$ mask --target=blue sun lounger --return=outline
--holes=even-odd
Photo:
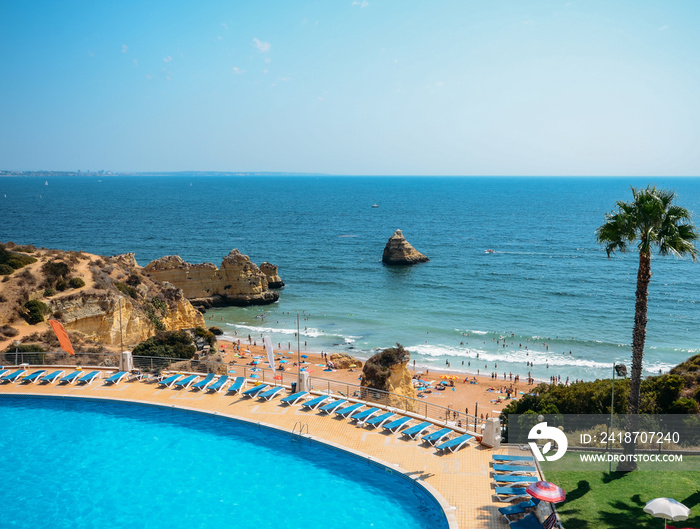
[[[319,408],[320,411],[324,413],[330,414],[340,407],[348,403],[348,400],[340,399],[324,405]]]
[[[168,377],[158,382],[159,387],[171,388],[176,381],[180,379],[183,375],[176,374]]]
[[[98,379],[100,375],[100,371],[91,371],[91,372],[79,378],[77,381],[80,384],[87,385],[91,384],[94,380]]]
[[[493,455],[492,458],[494,462],[504,462],[512,464],[523,464],[534,463],[534,457],[530,456],[525,456],[503,455]]]
[[[216,375],[213,373],[209,373],[205,378],[200,381],[193,384],[192,387],[193,389],[202,391],[203,390],[204,390],[213,382]]]
[[[365,405],[361,403],[357,403],[341,408],[337,408],[334,410],[337,415],[346,418],[351,418],[354,413],[359,411],[359,409]]]
[[[515,475],[512,474],[502,475],[497,474],[493,476],[496,483],[534,483],[540,480],[538,477],[531,476]]]
[[[402,435],[409,437],[412,439],[416,439],[420,435],[431,427],[433,423],[427,422],[423,422],[413,426],[402,432],[401,431]]]
[[[364,424],[365,421],[369,419],[378,412],[381,411],[380,408],[369,408],[354,415],[352,415],[351,420],[355,421],[359,424]]]
[[[263,399],[269,401],[271,400],[281,392],[284,391],[284,387],[278,386],[267,390],[257,395],[258,398]]]
[[[500,473],[516,474],[523,473],[533,473],[537,470],[535,466],[517,465],[495,464],[493,466],[494,471]]]
[[[401,430],[401,428],[408,425],[412,419],[406,416],[403,416],[389,423],[381,426],[386,430],[390,431],[391,433],[395,433]]]
[[[375,428],[378,428],[384,425],[386,422],[391,420],[396,414],[392,412],[386,412],[379,415],[368,419],[362,424],[371,426]]]
[[[510,529],[542,529],[542,525],[537,518],[534,513],[528,513],[525,517],[518,521],[510,522]]]
[[[231,393],[241,394],[245,388],[247,384],[245,377],[236,377],[233,382],[231,386],[228,388],[228,392]]]
[[[329,395],[321,395],[305,402],[300,405],[304,408],[315,410],[320,406],[326,401],[331,398]]]
[[[228,375],[221,375],[217,381],[207,387],[207,390],[213,392],[217,393],[222,391],[229,378]],[[243,377],[238,377],[240,378],[244,380]]]
[[[10,372],[10,370],[8,369],[0,369],[0,379]]]
[[[46,373],[46,370],[40,370],[32,373],[22,378],[21,383],[34,383],[42,376]]]
[[[64,370],[56,370],[51,373],[44,376],[40,379],[40,382],[50,384],[54,382],[58,379],[64,374]]]
[[[59,384],[71,384],[75,382],[76,382],[79,377],[83,372],[82,371],[76,370],[63,377],[59,380]]]
[[[290,405],[296,405],[298,401],[306,397],[310,393],[305,391],[302,391],[295,393],[281,399],[281,402]]]
[[[450,428],[443,428],[437,431],[422,437],[423,441],[433,446],[441,442],[454,431]]]
[[[473,436],[468,434],[464,434],[459,436],[441,444],[437,445],[436,448],[439,451],[448,450],[451,452],[455,452],[459,450],[473,438]]]
[[[507,517],[527,513],[531,509],[536,507],[539,503],[540,499],[533,498],[528,501],[524,501],[517,504],[505,507],[498,508],[498,510],[505,518],[506,522],[510,523],[512,521]]]
[[[11,373],[4,375],[0,380],[1,382],[6,383],[14,382],[18,379],[23,376],[27,373],[27,371],[23,369],[17,369],[17,370]]]
[[[510,502],[518,500],[529,499],[530,495],[526,492],[526,488],[521,487],[495,486],[495,493],[498,499],[503,502]]]
[[[128,373],[126,371],[122,371],[114,374],[109,377],[110,378],[105,379],[104,383],[107,385],[108,384],[115,385],[119,383]]]
[[[174,386],[181,389],[186,389],[198,379],[200,377],[197,375],[189,375],[182,379],[175,382]]]
[[[251,397],[252,398],[256,396],[261,392],[266,390],[269,386],[266,384],[261,384],[259,385],[254,387],[247,390],[242,393],[243,396]],[[231,389],[228,390],[231,391]]]

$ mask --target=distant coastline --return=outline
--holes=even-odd
[[[214,177],[219,176],[223,177],[240,176],[246,177],[253,176],[270,176],[274,177],[283,176],[332,176],[324,173],[273,172],[241,172],[199,171],[155,172],[132,172],[96,171],[55,171],[49,170],[41,171],[16,171],[0,170],[0,177],[59,177],[63,176],[80,177],[125,176],[183,176],[206,177]]]

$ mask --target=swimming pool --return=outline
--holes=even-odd
[[[447,528],[446,518],[434,499],[407,479],[361,459],[309,440],[297,439],[271,429],[214,416],[161,407],[102,400],[4,396],[0,398],[0,476],[4,489],[0,506],[3,527],[109,527],[190,528],[203,527],[334,529],[385,528]]]

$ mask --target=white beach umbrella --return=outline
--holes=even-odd
[[[690,513],[690,509],[681,503],[674,499],[668,498],[656,498],[647,503],[644,509],[645,512],[655,517],[659,517],[664,519],[664,524],[666,527],[666,520],[680,521],[688,519]]]

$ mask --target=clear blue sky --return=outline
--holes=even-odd
[[[0,4],[0,169],[108,170],[123,171],[280,171],[342,174],[443,175],[700,175],[700,2],[694,1],[399,0],[295,1],[34,1],[4,0]]]

